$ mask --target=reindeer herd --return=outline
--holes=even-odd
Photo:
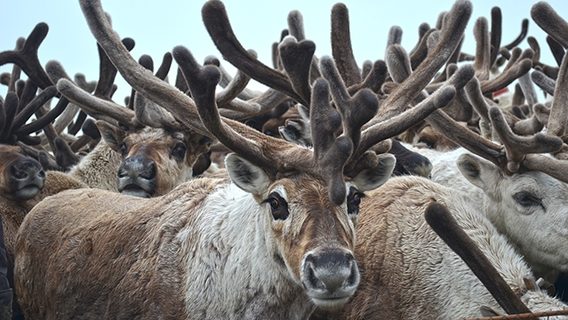
[[[299,11],[290,12],[287,30],[273,47],[272,67],[262,63],[238,41],[222,1],[205,1],[202,10],[203,23],[222,56],[238,70],[233,76],[214,57],[200,64],[186,47],[178,46],[165,54],[156,72],[149,55],[136,60],[129,53],[135,41],[118,36],[99,0],[80,0],[80,6],[99,48],[100,78],[90,82],[79,74],[71,78],[57,60],[41,65],[37,52],[47,35],[48,25],[39,22],[26,39],[18,39],[15,49],[0,52],[0,65],[12,64],[12,72],[0,76],[8,91],[0,100],[0,271],[0,319],[274,319],[507,319],[507,314],[523,314],[524,319],[568,319],[562,279],[568,270],[568,57],[568,24],[546,1],[534,4],[529,15],[548,34],[546,41],[556,61],[553,65],[541,60],[539,42],[527,34],[528,19],[523,21],[521,34],[509,44],[501,44],[501,10],[493,7],[490,20],[481,16],[474,24],[475,54],[461,51],[465,30],[472,16],[472,2],[459,0],[432,25],[420,24],[418,44],[409,51],[401,46],[402,29],[391,27],[384,59],[357,64],[350,41],[348,8],[339,2],[331,10],[332,56],[315,57],[315,43],[307,39]],[[119,72],[133,89],[124,103],[116,103],[114,79]],[[251,78],[267,86],[263,93],[247,88]],[[509,97],[497,96],[506,87],[514,87]],[[171,85],[168,79],[172,65],[177,71]],[[521,48],[526,37],[529,48]]]

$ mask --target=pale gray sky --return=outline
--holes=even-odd
[[[0,51],[13,48],[18,37],[26,37],[38,22],[45,22],[50,26],[50,30],[40,49],[40,60],[44,65],[50,60],[59,60],[70,74],[85,73],[88,80],[95,80],[98,75],[98,58],[94,39],[87,26],[77,1],[63,0],[54,1],[36,0],[0,0],[2,11],[0,18]],[[177,45],[185,45],[200,60],[209,55],[220,56],[209,37],[202,23],[201,8],[204,1],[174,0],[149,1],[145,0],[121,0],[103,1],[103,7],[112,16],[114,28],[121,36],[135,38],[136,46],[132,52],[135,58],[147,53],[153,57],[157,67],[163,54]],[[260,60],[271,66],[271,44],[279,39],[280,33],[287,25],[286,18],[289,11],[296,9],[303,13],[306,37],[316,43],[318,56],[330,54],[330,12],[335,0],[300,1],[230,0],[225,3],[232,26],[244,47],[256,50]],[[349,9],[352,41],[356,58],[360,66],[364,60],[382,60],[389,28],[394,25],[400,25],[404,31],[402,45],[409,50],[416,43],[418,27],[422,21],[434,25],[440,12],[448,10],[454,1],[450,0],[422,1],[398,0],[394,1],[359,0],[355,1],[343,1]],[[503,43],[509,42],[519,34],[522,18],[530,18],[530,8],[536,1],[504,0],[498,1],[474,1],[472,18],[469,23],[463,50],[474,54],[475,46],[472,30],[475,20],[482,15],[490,19],[490,11],[493,6],[501,7],[503,14]],[[528,32],[539,40],[543,53],[543,61],[554,64],[545,41],[545,35],[531,19]],[[560,15],[568,19],[568,1],[560,0],[548,1]],[[129,87],[119,78],[119,91],[115,97],[116,101],[122,103],[123,97],[129,94]],[[0,72],[10,71],[12,66],[1,66]],[[5,86],[0,86],[0,94],[5,95]],[[171,70],[170,81],[176,76]],[[525,40],[521,46],[528,47]]]

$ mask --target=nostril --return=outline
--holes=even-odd
[[[313,264],[308,262],[306,270],[308,282],[314,289],[318,289],[322,290],[326,289],[326,287],[324,283],[316,276],[314,269]]]
[[[26,170],[22,170],[16,166],[14,165],[15,166],[11,166],[10,171],[11,176],[16,179],[21,180],[28,178],[29,175],[27,171]]]
[[[119,169],[117,174],[119,178],[123,178],[127,176],[128,174],[128,172],[122,165]]]
[[[37,175],[38,175],[38,177],[43,179],[44,178],[46,177],[46,174],[44,170],[40,170]]]
[[[156,175],[156,166],[155,162],[151,161],[147,164],[147,166],[146,170],[144,170],[143,174],[141,174],[142,177],[148,179],[154,179]]]
[[[352,261],[351,262],[351,271],[346,283],[347,283],[348,286],[353,286],[358,284],[359,280],[359,271],[357,265],[354,260]]]

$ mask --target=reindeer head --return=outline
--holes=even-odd
[[[25,155],[22,149],[18,146],[0,145],[0,193],[9,198],[16,200],[27,200],[37,195],[43,187],[46,175],[40,163],[31,157]]]
[[[138,130],[126,130],[103,121],[98,121],[97,124],[106,143],[116,152],[122,155],[123,159],[117,173],[118,192],[143,197],[151,197],[165,194],[176,186],[192,177],[192,168],[198,157],[203,153],[208,151],[210,139],[204,136],[186,132],[172,131],[160,128],[145,127]]]

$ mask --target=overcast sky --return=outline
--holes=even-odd
[[[1,15],[0,20],[0,50],[12,49],[18,37],[26,37],[38,22],[47,22],[50,30],[40,49],[40,60],[44,66],[50,60],[57,60],[63,64],[69,74],[84,73],[89,81],[98,78],[98,58],[94,39],[87,26],[77,1],[63,0],[59,1],[31,0],[0,0]],[[204,1],[174,0],[147,1],[142,0],[103,1],[103,7],[112,16],[114,29],[123,37],[132,37],[137,43],[132,53],[136,59],[143,54],[150,54],[158,66],[164,53],[177,45],[187,46],[199,60],[209,55],[220,57],[202,23],[201,8]],[[330,14],[332,6],[338,1],[325,0],[311,1],[300,0],[274,1],[231,0],[224,2],[234,31],[245,48],[256,50],[260,60],[271,66],[271,44],[279,39],[281,31],[287,26],[287,14],[296,8],[303,14],[306,37],[316,43],[316,56],[330,54]],[[352,42],[356,59],[360,65],[366,60],[383,59],[386,37],[391,26],[398,25],[404,30],[402,43],[409,51],[417,41],[418,27],[423,21],[435,26],[438,14],[449,9],[454,1],[449,0],[423,1],[398,0],[394,1],[344,1],[349,10]],[[500,6],[503,14],[503,44],[510,42],[519,34],[522,18],[530,18],[530,8],[536,1],[509,0],[505,1],[473,1],[474,11],[466,32],[464,51],[474,53],[475,45],[472,30],[475,20],[482,15],[490,19],[490,11],[493,6]],[[545,35],[531,19],[528,32],[539,40],[543,53],[543,61],[554,64],[545,41]],[[552,0],[548,1],[560,15],[568,19],[568,0]],[[114,100],[121,103],[130,90],[120,78],[117,82],[120,88]],[[11,71],[11,66],[0,66],[0,72]],[[5,86],[0,86],[0,94],[5,95]],[[170,82],[176,74],[170,71]],[[525,40],[521,46],[528,47]]]

